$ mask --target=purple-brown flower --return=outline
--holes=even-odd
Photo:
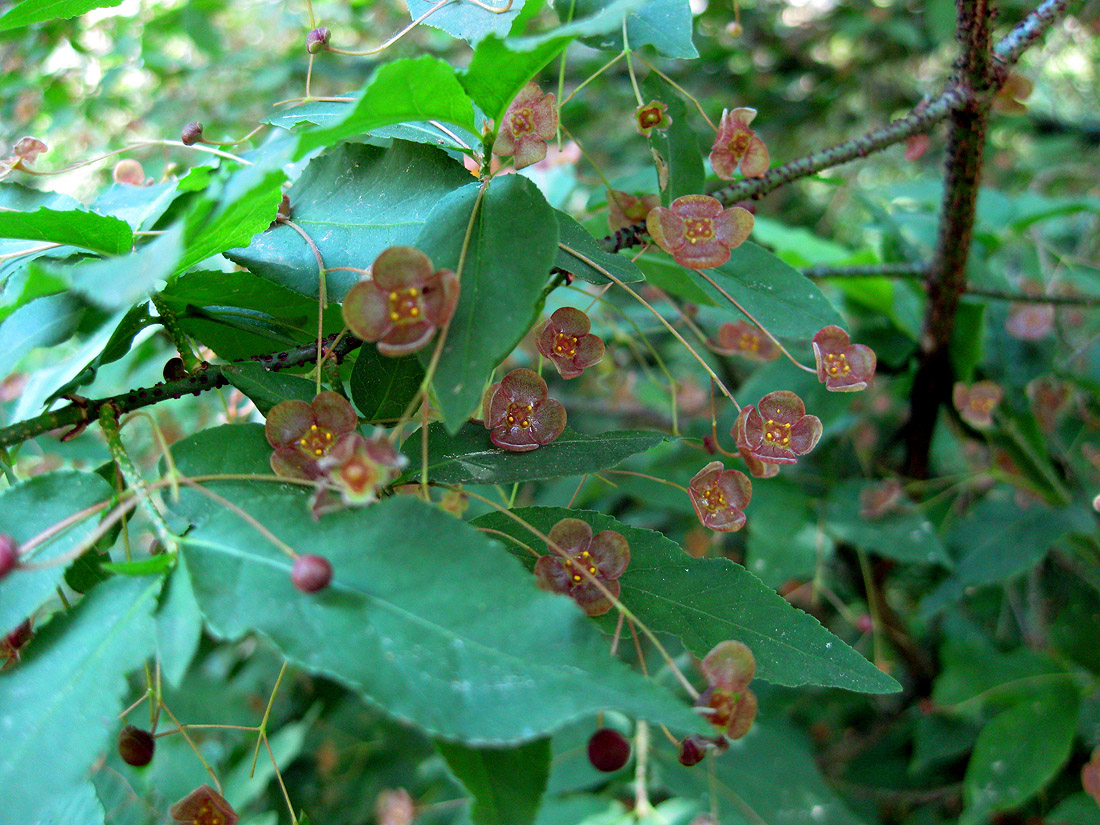
[[[656,194],[650,194],[635,196],[625,192],[608,189],[609,214],[608,218],[610,230],[612,233],[624,228],[645,222],[650,211],[660,205],[660,196]]]
[[[754,325],[745,319],[737,322],[724,322],[719,327],[716,340],[711,342],[711,348],[716,352],[726,355],[739,355],[750,360],[764,362],[774,360],[781,354],[777,345]]]
[[[689,496],[700,522],[710,529],[722,532],[733,532],[741,529],[747,520],[743,510],[750,502],[752,494],[752,484],[746,475],[736,470],[726,470],[722,462],[713,461],[700,470],[690,481],[688,487]]]
[[[537,350],[552,362],[562,378],[571,379],[581,375],[584,369],[597,363],[603,358],[605,348],[602,340],[590,332],[591,325],[588,317],[583,311],[570,307],[564,307],[555,311],[541,328],[536,339]]]
[[[977,428],[985,428],[992,425],[992,413],[1003,398],[1003,390],[994,381],[984,380],[968,386],[960,382],[954,385],[952,396],[953,403],[963,420]]]
[[[849,335],[842,329],[834,325],[828,325],[815,334],[812,344],[815,357],[818,379],[825,384],[827,390],[837,392],[853,392],[865,389],[875,371],[877,361],[874,351],[867,346],[850,343]]]
[[[749,731],[757,712],[757,699],[748,686],[755,674],[755,660],[749,648],[740,642],[728,640],[717,644],[703,660],[701,666],[709,686],[698,698],[695,706],[708,709],[707,719],[730,739],[739,739]]]
[[[413,247],[395,246],[384,250],[376,259],[371,269],[372,280],[358,282],[346,296],[343,305],[343,318],[352,333],[365,341],[377,342],[378,352],[388,356],[399,356],[417,351],[426,345],[438,327],[446,323],[453,313],[458,297],[458,279],[451,270],[434,271],[429,257]]]
[[[669,208],[659,207],[652,209],[647,218],[647,230],[659,247],[673,256],[678,263],[689,268],[699,269],[720,266],[730,258],[730,250],[742,244],[751,232],[754,221],[752,214],[742,207],[724,209],[717,199],[703,195],[688,195],[675,199]]]
[[[639,134],[645,137],[649,137],[654,129],[663,130],[668,129],[672,121],[671,117],[667,112],[667,105],[660,101],[654,100],[639,106],[635,111],[635,127]]]
[[[804,403],[797,394],[787,391],[776,391],[764,396],[756,407],[749,405],[743,408],[736,421],[732,433],[739,447],[759,461],[775,464],[790,464],[813,449],[822,434],[822,423],[816,416],[806,415]]]
[[[731,180],[739,165],[744,177],[761,177],[766,173],[770,163],[768,149],[764,143],[749,126],[757,113],[753,108],[737,108],[731,111],[724,109],[719,125],[716,137],[709,158],[716,175],[723,180]]]
[[[317,464],[329,483],[339,493],[344,503],[349,506],[361,506],[377,500],[380,490],[396,478],[407,461],[405,456],[397,452],[387,439],[381,436],[366,438],[356,432],[342,436]]]
[[[556,136],[558,117],[555,95],[550,93],[544,95],[536,84],[528,83],[518,94],[506,111],[493,146],[493,153],[501,157],[514,156],[514,167],[520,169],[544,159],[547,153],[546,142]]]
[[[755,478],[769,478],[773,477],[779,473],[779,465],[774,463],[766,462],[760,460],[753,456],[751,452],[747,449],[739,446],[739,454],[746,463],[749,470],[749,474]]]
[[[547,397],[547,386],[544,380],[533,371],[526,369],[517,369],[509,373],[502,381],[492,385],[486,393],[483,404],[484,422],[493,444],[507,451],[525,452],[550,443],[558,437],[564,429],[567,417],[565,409],[558,401]]]
[[[170,808],[169,815],[174,821],[190,825],[235,825],[239,820],[239,816],[222,796],[208,786],[204,784],[176,803]]]
[[[618,579],[626,569],[630,559],[629,544],[622,535],[614,531],[606,530],[594,535],[590,526],[580,519],[566,518],[554,525],[547,537],[567,556],[561,557],[548,547],[550,553],[539,558],[534,569],[537,583],[542,589],[569,595],[591,616],[601,615],[611,609],[613,602],[591,579],[597,580],[609,594],[617,598],[620,591]]]
[[[327,474],[321,462],[336,446],[341,439],[354,431],[358,422],[355,411],[347,400],[335,392],[323,391],[310,403],[298,400],[290,400],[277,403],[268,413],[265,428],[265,434],[270,445],[275,448],[270,463],[275,474],[284,477],[314,480]]]

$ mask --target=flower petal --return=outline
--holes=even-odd
[[[805,405],[799,396],[793,392],[780,390],[768,394],[761,399],[758,405],[759,414],[762,418],[793,425],[805,414]]]
[[[593,532],[590,526],[582,520],[573,518],[565,518],[557,522],[548,533],[548,538],[564,552],[575,556],[587,549],[593,536]]]
[[[819,440],[822,433],[822,424],[819,418],[813,415],[805,415],[790,428],[790,448],[796,455],[804,455],[810,452]]]
[[[497,426],[490,431],[490,440],[496,446],[509,452],[525,452],[537,449],[540,445],[535,439],[532,433],[533,427],[523,428],[516,424],[511,426],[505,425]]]
[[[573,588],[571,595],[588,616],[598,616],[608,612],[613,606],[612,600],[592,582],[586,580]],[[620,591],[620,586],[617,580],[603,582],[605,588],[613,597],[618,598]]]
[[[683,219],[669,209],[662,207],[656,207],[648,213],[646,220],[646,229],[657,245],[663,250],[671,254],[685,244]]]
[[[508,402],[506,397],[500,393],[500,382],[496,382],[487,389],[482,399],[482,414],[484,426],[489,429],[499,425],[505,418],[507,414]]]
[[[726,470],[718,477],[718,484],[724,493],[729,506],[742,510],[749,504],[752,494],[752,487],[751,482],[745,474],[735,470]]]
[[[433,272],[431,260],[426,254],[415,248],[406,246],[394,246],[386,249],[376,258],[371,268],[373,280],[382,290],[397,290],[421,285],[430,280]]]
[[[748,128],[751,123],[757,114],[757,109],[746,107],[740,107],[734,109],[729,113],[730,121],[743,127]]]
[[[441,327],[453,314],[459,295],[459,280],[453,271],[444,269],[436,272],[431,277],[422,287],[422,298],[426,319],[430,321],[437,327]]]
[[[743,643],[733,640],[726,640],[716,644],[701,662],[701,668],[709,684],[713,687],[736,691],[743,691],[755,677],[755,659],[750,649]]]
[[[762,177],[768,170],[770,163],[769,152],[763,141],[755,135],[751,140],[744,156],[741,161],[741,172],[746,177]]]
[[[619,578],[628,566],[630,559],[630,551],[629,544],[625,538],[617,532],[609,530],[605,530],[593,536],[589,548],[593,561],[599,572],[601,579],[612,580]]]
[[[514,155],[514,167],[518,170],[534,164],[544,159],[547,153],[547,145],[544,139],[536,135],[528,133],[522,136],[517,140]]]
[[[729,246],[716,238],[711,240],[692,244],[685,244],[673,253],[674,259],[683,266],[694,269],[703,269],[717,267],[727,262],[730,257]]]
[[[693,476],[689,483],[689,490],[701,491],[712,484],[721,474],[724,470],[724,464],[720,461],[712,461],[706,465]]]
[[[401,356],[415,352],[426,346],[434,334],[436,327],[429,319],[411,323],[396,325],[381,339],[376,343],[379,353],[392,357]]]
[[[318,426],[337,435],[353,431],[358,426],[358,419],[354,409],[344,397],[337,393],[330,391],[323,391],[316,396],[311,404],[314,417]]]
[[[605,353],[605,345],[601,338],[591,333],[582,337],[578,343],[573,361],[577,368],[582,369],[592,366],[601,361]]]
[[[286,446],[279,446],[273,453],[269,461],[271,468],[275,475],[285,478],[293,478],[307,480],[313,480],[322,476],[317,460],[292,447]]]
[[[589,333],[591,329],[591,323],[586,313],[573,307],[562,307],[552,314],[550,320],[554,327],[560,332],[567,335],[580,337]]]
[[[523,368],[512,371],[501,380],[500,387],[500,392],[512,403],[535,405],[547,397],[547,384],[536,372]]]
[[[288,400],[277,403],[269,410],[265,424],[265,435],[270,445],[276,447],[296,443],[315,421],[313,409],[310,404],[300,400]]]
[[[716,198],[704,195],[686,195],[676,199],[670,205],[670,210],[683,219],[714,218],[724,210],[721,204]]]
[[[547,398],[535,408],[532,425],[530,429],[535,439],[539,445],[546,445],[555,440],[564,430],[567,419],[567,414],[563,405],[556,400]]]
[[[534,567],[534,573],[537,585],[544,590],[561,594],[568,594],[573,583],[570,574],[561,559],[553,555],[543,555],[537,561]]]
[[[716,239],[730,249],[740,246],[751,234],[754,224],[754,217],[749,211],[741,207],[733,207],[723,211],[714,219]]]
[[[342,307],[343,318],[349,329],[356,337],[369,342],[377,341],[386,334],[392,325],[387,294],[374,281],[361,281],[352,287],[345,297]]]

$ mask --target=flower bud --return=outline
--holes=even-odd
[[[185,145],[190,146],[203,140],[203,126],[201,122],[196,121],[192,121],[183,128],[181,135],[181,140]]]
[[[330,30],[326,27],[314,28],[309,32],[306,39],[307,51],[311,54],[316,54],[326,49],[330,36]]]

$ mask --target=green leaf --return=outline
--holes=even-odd
[[[665,57],[691,59],[700,56],[692,42],[692,12],[688,0],[647,0],[627,16],[627,37],[631,48],[637,50],[646,45],[652,45],[657,52]],[[605,51],[621,51],[624,46],[621,28],[602,35],[584,39],[586,44]],[[577,14],[586,14],[607,4],[606,0],[577,0],[576,7]]]
[[[632,561],[620,579],[622,602],[651,630],[676,635],[695,656],[702,659],[720,640],[739,640],[751,648],[757,661],[757,677],[785,686],[822,685],[869,693],[886,693],[901,689],[896,682],[819,624],[815,618],[797,609],[742,567],[726,559],[694,559],[660,533],[630,527],[603,513],[546,507],[517,508],[511,512],[545,534],[562,518],[580,518],[596,532],[609,529],[621,533],[629,542]],[[537,537],[511,519],[495,512],[476,519],[471,523],[503,532],[538,550],[544,549]],[[526,563],[534,565],[529,553],[520,546],[509,548]]]
[[[490,35],[480,42],[474,52],[469,67],[458,79],[475,104],[494,122],[499,122],[515,95],[570,43],[570,38],[558,38],[534,45],[529,51],[516,51],[509,49],[507,44],[496,36]]]
[[[70,245],[110,255],[120,255],[131,251],[133,244],[133,235],[129,225],[117,218],[80,210],[62,211],[42,207],[32,213],[0,210],[0,238],[24,239]]]
[[[367,344],[358,352],[349,383],[350,394],[357,408],[368,421],[377,422],[395,421],[402,416],[421,386],[425,373],[419,359],[414,356],[394,358],[381,355],[374,346]]]
[[[1073,686],[1053,684],[1037,689],[1024,701],[994,717],[982,729],[967,767],[963,791],[965,807],[959,821],[961,825],[979,825],[989,821],[991,814],[1016,807],[1036,794],[1059,772],[1071,753],[1077,723],[1078,693]]]
[[[12,536],[20,545],[85,508],[111,498],[112,490],[99,475],[66,470],[48,473],[0,491],[0,532]],[[0,635],[6,634],[31,614],[52,594],[63,578],[65,566],[60,564],[37,570],[17,570],[0,581]],[[82,520],[21,555],[20,561],[40,563],[58,557],[73,549],[91,533],[98,520],[96,515]]]
[[[166,552],[156,555],[141,559],[127,562],[105,562],[101,565],[103,569],[119,575],[137,577],[143,577],[160,574],[172,566],[174,562],[174,557]]]
[[[75,331],[85,311],[84,306],[70,295],[62,293],[35,299],[17,309],[0,323],[0,375],[8,375],[30,351],[36,348],[53,346],[67,340]]]
[[[68,19],[82,15],[93,9],[119,6],[122,0],[24,0],[0,18],[0,31],[6,31],[37,23],[58,19]]]
[[[271,408],[280,401],[295,399],[307,402],[311,402],[317,394],[315,381],[300,376],[278,372],[266,369],[258,362],[240,362],[222,366],[221,370],[232,385],[254,402],[260,413],[266,416]]]
[[[176,567],[169,577],[167,587],[156,615],[156,635],[158,660],[165,678],[171,686],[178,688],[197,650],[201,638],[202,621],[183,554],[178,554]]]
[[[87,298],[92,302],[108,310],[129,306],[153,292],[159,283],[165,281],[176,272],[176,265],[182,253],[182,226],[177,225],[138,250],[122,257],[84,261],[60,270],[68,279],[74,292]]]
[[[635,262],[647,280],[664,291],[685,301],[689,301],[704,306],[713,306],[715,303],[710,296],[699,284],[704,283],[698,274],[679,265],[662,253],[646,252]]]
[[[559,210],[554,211],[559,227],[559,246],[554,265],[590,283],[604,284],[609,282],[609,278],[598,269],[580,258],[582,256],[606,270],[623,282],[635,282],[644,280],[644,276],[635,264],[624,256],[607,252],[601,248],[596,238],[568,214]]]
[[[952,567],[952,561],[932,524],[912,503],[899,504],[899,510],[874,518],[867,518],[860,514],[860,496],[864,490],[873,487],[876,483],[853,480],[832,487],[826,503],[825,530],[841,541],[848,542],[870,553],[908,563],[935,564]]]
[[[4,730],[4,759],[0,761],[0,784],[4,789],[4,817],[11,822],[62,822],[89,821],[48,818],[57,812],[50,807],[60,799],[81,797],[81,786],[90,786],[87,774],[97,754],[103,749],[127,689],[125,675],[143,662],[153,649],[152,613],[161,580],[118,578],[99,585],[70,614],[56,617],[39,632],[19,667],[0,677],[0,730]]]
[[[99,194],[89,207],[96,213],[109,215],[125,221],[134,231],[149,229],[162,217],[177,196],[178,182],[174,177],[160,183],[144,186],[135,186],[127,184],[114,184]]]
[[[343,119],[331,126],[314,128],[300,134],[295,155],[299,159],[317,147],[331,146],[340,141],[380,127],[410,121],[441,121],[457,125],[471,132],[477,132],[472,103],[455,76],[455,70],[445,62],[433,56],[425,55],[417,58],[401,59],[383,65],[368,82],[358,100]],[[462,9],[477,9],[463,2]]]
[[[748,535],[745,567],[770,587],[776,588],[793,579],[807,581],[813,579],[819,560],[819,554],[830,549],[828,541],[822,537],[806,493],[797,485],[780,477],[754,486],[751,504],[751,515],[746,524]]]
[[[234,500],[298,552],[325,555],[335,567],[331,586],[318,594],[299,593],[290,582],[291,560],[232,512],[220,509],[186,537],[185,551],[199,605],[212,632],[227,639],[255,631],[269,638],[293,664],[340,681],[394,717],[408,721],[437,736],[473,744],[504,744],[531,740],[580,715],[611,708],[680,729],[702,730],[703,723],[680,699],[608,656],[607,642],[572,601],[537,590],[532,577],[496,543],[437,508],[408,497],[388,498],[367,508],[327,514],[321,530],[307,512],[307,493],[257,483],[251,492]]]
[[[623,16],[642,5],[646,0],[613,0],[588,16],[576,17],[571,21],[542,33],[520,37],[510,37],[505,41],[509,47],[518,51],[528,51],[539,45],[564,37],[585,37],[599,35],[615,31],[621,31]]]
[[[775,336],[810,340],[823,327],[831,324],[846,327],[845,322],[815,284],[778,258],[752,242],[747,242],[733,250],[729,261],[716,269],[705,270],[707,274]],[[694,276],[693,281],[720,307],[729,311],[738,320],[744,316],[717,289],[700,276]]]
[[[260,120],[265,123],[289,130],[302,123],[307,123],[323,127],[331,127],[340,123],[352,109],[352,102],[338,101],[315,101],[284,109],[271,113]]]
[[[514,0],[507,11],[496,12],[465,2],[446,5],[430,15],[423,23],[444,30],[454,37],[467,40],[472,46],[476,46],[481,40],[491,34],[503,37],[508,33],[513,23],[522,10],[525,0]],[[411,18],[415,20],[431,10],[435,4],[429,0],[409,0],[407,7]],[[507,6],[507,0],[483,0],[490,8],[503,9]]]
[[[545,790],[550,768],[550,738],[541,738],[515,748],[478,748],[437,740],[435,744],[453,774],[462,784],[472,798],[470,816],[474,825],[532,825],[536,818],[541,797]]]
[[[690,125],[685,103],[673,90],[658,83],[652,76],[643,85],[643,96],[647,103],[655,99],[665,103],[672,122],[667,130],[653,130],[648,140],[651,150],[661,158],[658,164],[658,178],[661,185],[661,201],[666,207],[675,199],[685,195],[698,194],[704,191],[705,173],[698,136]]]
[[[472,180],[467,170],[440,150],[402,141],[389,148],[356,144],[344,145],[310,162],[289,193],[293,221],[304,229],[316,243],[326,267],[356,267],[365,270],[383,250],[393,245],[412,245],[429,214],[446,193]],[[317,260],[301,236],[288,226],[277,226],[255,238],[248,247],[229,251],[226,257],[263,277],[303,295],[315,297],[319,294]],[[327,277],[329,299],[338,302],[361,276],[353,272],[332,272]]]
[[[454,435],[448,435],[442,425],[434,424],[429,427],[428,479],[442,483],[506,484],[580,475],[612,467],[631,455],[645,451],[666,440],[666,436],[660,433],[635,431],[613,431],[594,436],[579,433],[567,428],[553,443],[525,453],[508,452],[495,447],[489,439],[489,432],[481,424],[467,424]],[[419,478],[421,470],[421,434],[416,433],[408,438],[402,448],[410,460],[407,478]]]
[[[472,183],[444,198],[430,215],[415,245],[431,257],[435,266],[453,269],[460,277],[460,296],[432,384],[448,431],[455,433],[480,401],[489,374],[510,353],[533,324],[543,288],[557,252],[558,226],[554,213],[534,184],[525,177],[514,175],[494,179],[487,188],[475,214],[464,257],[463,248],[481,185]],[[424,364],[431,356],[435,341],[419,354]]]

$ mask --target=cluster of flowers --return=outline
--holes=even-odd
[[[708,750],[724,751],[731,741],[739,739],[748,733],[756,717],[758,704],[755,694],[747,688],[755,674],[755,659],[750,649],[741,642],[727,640],[716,645],[701,662],[701,669],[709,685],[696,700],[696,706],[719,732],[714,737],[688,736],[681,742],[679,758],[682,765],[691,766],[702,760]]]

